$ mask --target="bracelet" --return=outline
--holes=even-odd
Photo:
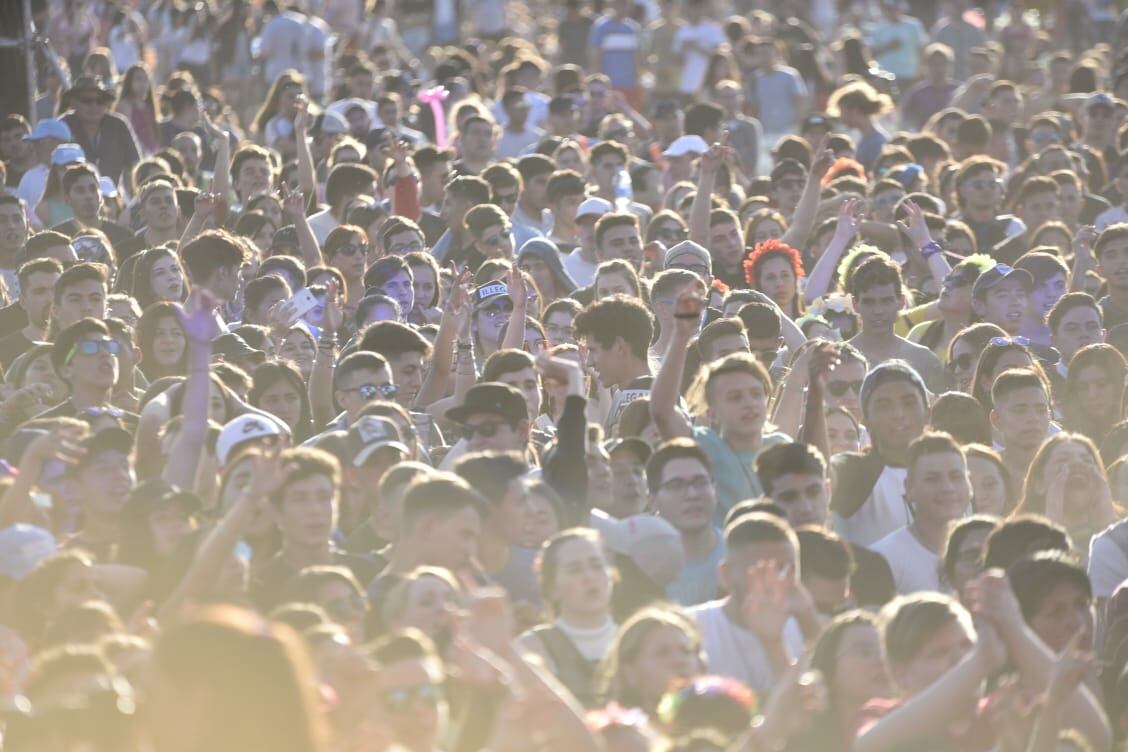
[[[930,241],[920,248],[921,253],[924,258],[927,259],[943,250],[941,246],[936,240]]]

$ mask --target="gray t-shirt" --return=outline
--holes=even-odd
[[[788,133],[797,130],[798,116],[795,99],[807,95],[807,88],[802,78],[795,69],[785,66],[779,66],[770,72],[758,74],[756,80],[757,113],[764,132],[773,135]]]

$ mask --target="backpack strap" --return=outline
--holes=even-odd
[[[578,702],[586,708],[595,705],[594,680],[594,667],[591,662],[587,661],[569,637],[555,625],[541,625],[531,630],[539,639],[556,668],[556,676],[572,693]]]

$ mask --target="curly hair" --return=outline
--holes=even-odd
[[[745,282],[753,288],[757,288],[759,268],[763,262],[772,257],[783,257],[788,261],[797,280],[805,275],[800,252],[793,247],[778,240],[773,239],[757,244],[747,256],[743,263]]]

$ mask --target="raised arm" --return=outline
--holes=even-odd
[[[231,177],[230,173],[231,159],[231,146],[229,133],[214,122],[201,105],[200,110],[200,120],[213,146],[215,153],[215,159],[212,183],[210,187],[211,192],[218,194],[225,201],[229,200],[231,193]]]
[[[802,424],[798,432],[797,441],[816,446],[825,458],[830,456],[825,415],[824,391],[826,378],[839,361],[839,348],[836,343],[826,342],[819,342],[813,345],[809,366],[808,383]]]
[[[1095,260],[1092,253],[1092,246],[1098,234],[1093,225],[1085,225],[1080,228],[1072,240],[1072,247],[1074,254],[1074,261],[1071,271],[1069,288],[1071,292],[1085,290],[1085,280],[1087,272],[1095,268]]]
[[[525,326],[528,302],[527,289],[524,276],[517,266],[513,265],[509,270],[507,276],[507,287],[509,296],[513,304],[513,310],[508,323],[504,340],[499,344],[499,349],[524,349],[526,328]]]
[[[566,359],[542,354],[537,357],[536,365],[543,378],[567,384],[564,408],[557,426],[557,440],[555,450],[550,454],[543,467],[545,479],[569,506],[567,525],[585,525],[590,511],[587,501],[587,480],[586,457],[587,449],[585,381],[582,368],[579,363]]]
[[[823,137],[809,171],[806,183],[787,230],[781,240],[785,243],[800,248],[806,244],[814,225],[817,214],[821,192],[821,181],[835,161],[834,154],[826,147],[827,137]]]
[[[832,239],[808,276],[804,294],[808,304],[827,294],[833,283],[835,273],[845,252],[855,238],[859,226],[865,217],[862,212],[863,202],[859,199],[848,199],[841,204],[838,212],[836,228]]]
[[[19,462],[18,471],[12,483],[0,498],[0,528],[20,523],[30,524],[49,529],[53,528],[48,513],[33,502],[32,493],[45,465],[54,458],[72,465],[83,452],[78,443],[82,437],[81,428],[76,426],[61,426],[38,437],[29,444]]]
[[[343,323],[343,294],[336,280],[330,280],[327,286],[324,325],[319,335],[314,365],[310,378],[309,391],[311,410],[316,428],[319,429],[333,419],[333,378],[338,352],[338,335]]]
[[[691,206],[689,221],[689,239],[707,248],[709,247],[709,221],[712,205],[712,196],[721,165],[727,162],[731,164],[733,160],[733,151],[728,145],[729,134],[727,130],[722,133],[720,142],[712,144],[707,153],[701,157],[697,190]]]
[[[910,240],[909,254],[924,261],[938,288],[942,288],[945,279],[951,270],[951,266],[939,245],[933,241],[926,223],[923,210],[914,202],[905,202],[908,222],[897,220],[897,226]]]
[[[304,96],[300,96],[296,103],[297,111],[294,118],[294,123],[299,186],[304,194],[316,201],[318,197],[315,165],[309,143],[308,135],[309,115],[308,110],[309,102]]]
[[[308,196],[302,191],[290,192],[287,186],[283,185],[282,189],[283,209],[286,216],[294,226],[298,237],[300,253],[307,269],[321,265],[323,261],[319,244],[308,222],[306,211],[308,204]]]
[[[698,290],[687,289],[680,294],[675,305],[675,324],[669,347],[651,389],[649,404],[651,416],[663,439],[691,436],[692,429],[687,419],[678,411],[677,406],[689,346],[698,329],[705,303]]]
[[[214,313],[215,301],[207,290],[194,291],[184,307],[177,306],[177,315],[188,341],[188,373],[183,388],[183,422],[173,444],[171,454],[177,461],[165,464],[162,477],[167,483],[182,489],[193,490],[196,485],[197,469],[202,458],[207,434],[207,422],[210,387],[210,358],[212,341],[220,332]]]
[[[470,316],[469,294],[466,286],[469,284],[472,274],[466,269],[461,276],[456,276],[456,283],[452,286],[449,299],[443,308],[429,368],[416,399],[416,405],[418,409],[435,402],[445,396],[452,383],[451,365],[459,332],[465,329]],[[472,354],[472,345],[467,338],[466,342]]]
[[[207,228],[215,216],[221,197],[214,193],[199,193],[195,199],[193,213],[186,226],[179,242],[180,249]]]

